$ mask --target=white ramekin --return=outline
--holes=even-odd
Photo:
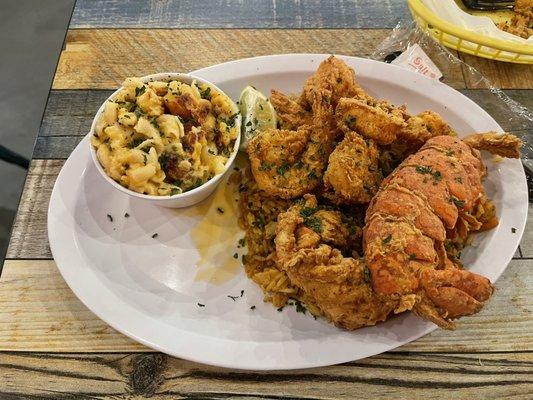
[[[170,208],[179,208],[191,206],[205,199],[214,191],[224,175],[231,167],[238,152],[240,143],[241,119],[240,113],[235,119],[235,123],[239,134],[234,144],[233,150],[225,165],[224,171],[198,187],[189,191],[171,196],[161,196],[147,195],[135,192],[121,185],[113,179],[109,177],[97,158],[96,151],[89,139],[89,144],[92,157],[97,169],[105,180],[109,183],[116,189],[128,195],[159,206]],[[188,74],[178,73],[159,73],[146,76],[139,78],[146,83],[152,81],[167,81],[176,80],[185,83],[190,84],[195,80],[199,83],[208,85],[214,89],[227,96],[224,92],[215,85],[203,79]],[[97,122],[103,112],[106,102],[113,99],[122,88],[119,88],[103,103],[94,117],[88,137],[91,138],[94,133]],[[238,107],[232,100],[232,107],[235,114],[239,112]]]

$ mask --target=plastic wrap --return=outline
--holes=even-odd
[[[443,76],[440,80],[451,86],[457,86],[458,82],[454,82],[458,74],[462,74],[461,80],[467,81],[470,89],[476,89],[476,91],[462,90],[467,96],[477,94],[476,98],[472,98],[494,118],[505,131],[510,132],[521,138],[524,143],[522,150],[522,160],[526,170],[530,191],[530,200],[533,186],[531,182],[533,167],[533,113],[525,107],[511,98],[504,92],[496,87],[476,69],[464,62],[434,40],[413,22],[405,20],[400,22],[388,37],[378,45],[371,58],[381,61],[391,62],[403,52],[417,43],[440,70]]]

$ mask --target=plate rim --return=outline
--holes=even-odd
[[[99,310],[95,311],[89,302],[80,295],[78,290],[68,278],[68,267],[57,260],[63,258],[55,240],[54,218],[50,217],[55,213],[51,210],[58,195],[59,187],[65,168],[69,162],[73,162],[72,155],[76,153],[79,147],[87,140],[86,136],[68,158],[57,177],[50,197],[47,220],[48,235],[51,251],[57,266],[66,283],[80,301],[93,313],[113,328],[134,340],[156,350],[181,358],[205,364],[228,368],[254,370],[283,370],[309,368],[336,364],[353,360],[353,357],[339,357],[335,360],[323,362],[313,362],[306,359],[300,359],[296,362],[291,362],[280,367],[269,365],[263,367],[259,365],[260,361],[235,363],[232,358],[227,358],[228,362],[221,360],[214,361],[200,357],[196,357],[193,353],[178,353],[156,343],[151,342],[129,330],[117,325],[104,316]],[[279,60],[280,57],[289,59],[297,57],[307,61],[312,57],[323,59],[329,56],[329,54],[318,54],[296,53],[293,54],[269,55],[230,61],[193,71],[189,74],[193,75],[213,72],[217,68],[223,68],[240,63],[261,62],[266,61],[277,67],[268,70],[272,73],[281,70],[278,63],[269,62],[274,58]],[[433,81],[433,84],[437,84],[462,96],[463,99],[471,103],[478,109],[483,111],[483,118],[487,117],[499,127],[495,120],[476,103],[456,90],[438,81]],[[388,351],[417,339],[434,330],[436,326],[431,324],[417,334],[412,336],[410,340],[392,347],[388,347]],[[408,71],[400,67],[388,64],[390,67],[419,79],[432,80],[414,72]],[[380,63],[376,61],[355,57],[339,55],[342,59],[348,59],[357,63]],[[524,218],[517,230],[519,234],[516,241],[519,245],[527,218],[527,203]],[[505,266],[494,280],[498,279],[507,267],[514,253],[515,248]],[[381,354],[382,350],[377,352],[371,352],[363,357]],[[522,167],[520,173],[525,184],[525,175]]]

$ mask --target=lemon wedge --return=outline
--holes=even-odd
[[[247,142],[258,133],[269,128],[275,128],[277,125],[277,119],[276,112],[266,96],[252,86],[246,86],[241,93],[239,103],[240,112],[242,116],[242,128],[241,149],[245,149]]]

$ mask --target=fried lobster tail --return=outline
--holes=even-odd
[[[452,232],[461,218],[472,220],[470,212],[486,197],[482,184],[482,177],[487,173],[476,147],[503,155],[518,156],[521,143],[514,135],[489,133],[470,136],[463,141],[451,136],[439,136],[429,139],[419,151],[409,157],[392,173],[385,180],[367,210],[364,233],[365,260],[371,272],[373,287],[376,293],[399,300],[400,310],[411,309],[420,316],[448,329],[454,329],[453,319],[478,312],[491,295],[494,289],[489,280],[479,275],[462,269],[452,260],[448,258],[444,245],[448,232]],[[473,220],[472,230],[479,229],[482,225]]]

